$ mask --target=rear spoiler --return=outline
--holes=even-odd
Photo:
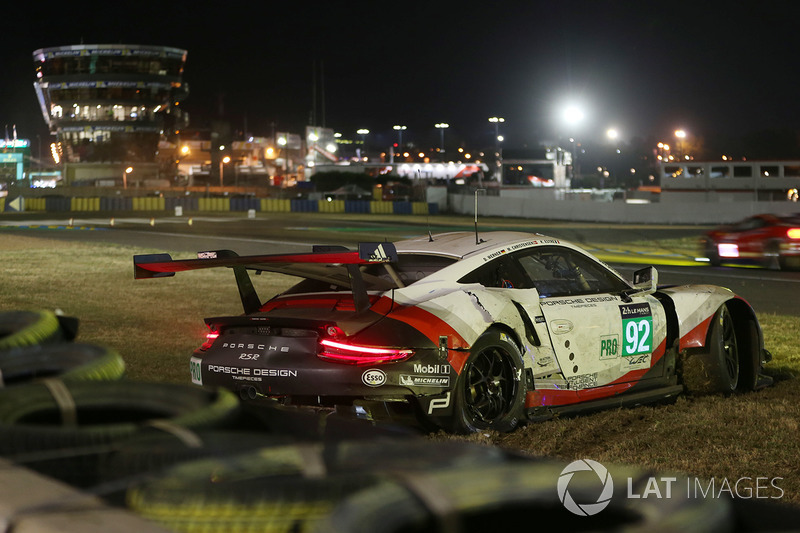
[[[357,252],[340,246],[314,246],[311,253],[241,256],[230,250],[222,250],[198,252],[197,259],[174,260],[167,253],[139,255],[133,257],[135,279],[147,279],[173,276],[177,272],[207,268],[222,267],[233,268],[245,313],[251,313],[260,309],[261,304],[247,272],[247,268],[259,270],[258,265],[265,266],[264,270],[269,270],[271,266],[305,263],[344,265],[347,270],[357,310],[362,311],[369,307],[369,299],[359,266],[368,264],[397,262],[398,258],[394,243],[359,243]]]

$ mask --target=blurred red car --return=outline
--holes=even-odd
[[[770,214],[760,214],[746,218],[738,223],[722,226],[706,233],[703,242],[703,253],[713,266],[717,266],[723,263],[750,263],[774,269],[796,269],[800,267],[800,215],[778,216]]]

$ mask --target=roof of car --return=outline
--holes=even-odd
[[[476,232],[465,232],[444,233],[398,241],[394,243],[399,254],[411,254],[415,253],[446,256],[461,259],[470,255],[501,247],[528,242],[535,243],[552,243],[561,242],[556,239],[541,234],[512,231],[498,231],[478,232],[476,237]]]

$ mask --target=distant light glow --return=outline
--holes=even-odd
[[[739,252],[738,245],[733,243],[718,243],[718,256],[726,258],[739,258]]]

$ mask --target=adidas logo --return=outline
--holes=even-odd
[[[385,252],[383,248],[382,244],[379,244],[377,248],[371,253],[368,259],[369,262],[384,262],[389,260],[389,256]]]

